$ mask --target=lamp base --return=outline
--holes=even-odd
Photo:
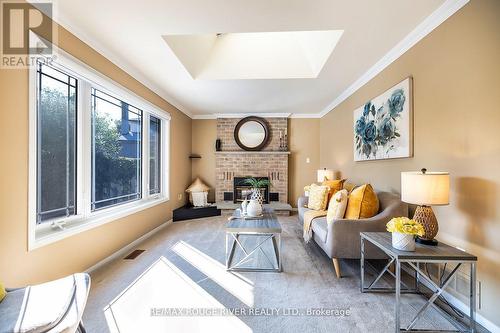
[[[427,245],[436,246],[438,245],[438,241],[434,239],[428,240],[429,239],[425,239],[418,237],[416,237],[415,241],[420,244]]]
[[[417,206],[415,213],[413,217],[414,220],[422,225],[424,229],[424,235],[421,236],[423,240],[428,241],[432,241],[438,233],[438,223],[433,211],[430,206],[420,205],[422,206]],[[431,243],[427,245],[432,245]]]

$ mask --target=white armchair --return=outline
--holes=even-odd
[[[77,331],[82,333],[86,332],[81,320],[90,288],[90,276],[85,273],[78,273],[67,277],[60,279],[37,285],[14,289],[7,289],[7,293],[4,299],[0,303],[0,333],[11,333],[26,332],[73,333]]]

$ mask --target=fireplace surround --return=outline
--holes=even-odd
[[[250,199],[252,192],[252,187],[245,183],[246,179],[250,178],[253,176],[248,176],[244,177],[234,177],[233,184],[233,203],[240,203],[246,199]],[[262,203],[269,203],[269,186],[266,185],[259,188],[264,199]],[[264,179],[269,180],[269,177],[254,177],[259,180]]]

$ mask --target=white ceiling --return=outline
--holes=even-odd
[[[346,97],[398,56],[466,3],[469,0],[317,0],[313,1],[307,0],[202,0],[126,0],[65,0],[57,2],[57,15],[55,19],[77,36],[185,113],[196,118],[209,117],[214,114],[283,113],[306,117],[322,115],[342,99]],[[175,35],[230,33],[305,31],[315,31],[319,30],[344,30],[343,34],[316,78],[262,79],[231,80],[197,79],[193,77],[165,41],[164,36]],[[211,55],[201,52],[196,56],[202,59]]]

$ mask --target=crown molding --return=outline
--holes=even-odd
[[[344,101],[386,68],[392,63],[436,28],[456,12],[469,2],[469,0],[447,0],[423,21],[394,47],[337,97],[318,114],[320,118],[327,114]]]
[[[212,114],[206,114],[192,115],[192,119],[207,119],[230,118],[242,118],[250,116],[256,116],[266,118],[289,118],[291,115],[291,113],[235,113],[229,114],[219,113],[216,113]]]
[[[193,114],[191,118],[194,120],[200,120],[213,119],[217,119],[217,116],[214,114]]]
[[[316,119],[321,118],[321,115],[319,113],[309,114],[302,113],[299,113],[295,114],[291,114],[290,118],[297,119]]]
[[[59,25],[63,27],[83,42],[88,46],[96,51],[133,78],[152,91],[167,102],[192,119],[192,113],[184,107],[168,94],[161,87],[144,76],[141,72],[125,61],[115,53],[106,47],[72,24],[58,11],[58,16],[52,19]],[[31,0],[29,2],[36,6],[36,1]],[[77,54],[73,56],[78,58]]]
[[[319,113],[315,114],[307,114],[299,113],[301,114],[287,113],[243,113],[239,114],[237,113],[235,114],[196,114],[192,115],[192,119],[206,119],[229,118],[242,118],[248,116],[258,116],[268,118],[281,118],[302,119],[317,119],[322,117]]]

